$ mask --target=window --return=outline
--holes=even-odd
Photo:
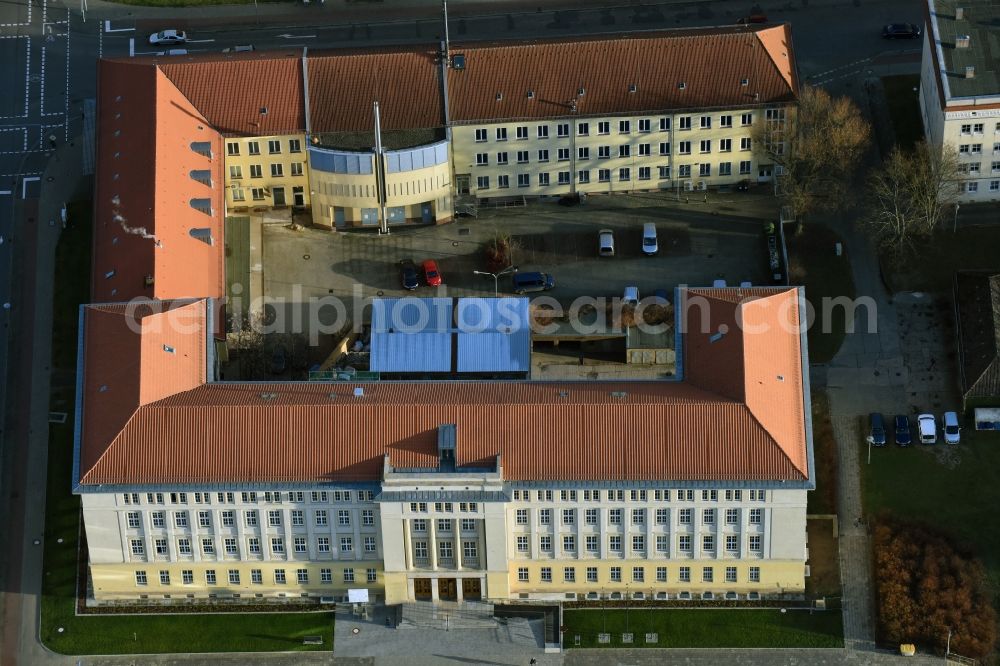
[[[586,567],[586,578],[587,582],[592,583],[598,582],[598,571],[597,567]]]
[[[181,555],[191,555],[192,553],[191,540],[186,538],[178,539],[178,553]]]
[[[678,549],[680,552],[689,553],[692,551],[692,544],[690,535],[680,535],[678,538]]]
[[[231,510],[221,511],[222,525],[225,527],[230,527],[234,526],[235,522],[235,512]]]
[[[250,141],[247,143],[248,149],[248,155],[260,155],[259,141]]]
[[[670,131],[671,125],[671,119],[668,117],[661,117],[659,123],[660,131]]]
[[[585,523],[588,525],[596,525],[598,522],[598,509],[585,509]]]
[[[205,571],[206,579],[206,584],[211,585],[215,585],[217,581],[216,574],[215,570],[210,569]]]
[[[295,553],[303,553],[307,552],[307,548],[306,541],[305,537],[294,537],[293,544],[293,549]]]
[[[750,524],[762,524],[762,509],[756,508],[758,509],[750,509],[749,520]]]
[[[681,178],[687,178],[691,176],[691,165],[679,165],[678,170],[678,176]]]
[[[304,569],[296,569],[296,575],[297,583],[302,584],[308,584],[309,580],[308,575],[308,570]]]
[[[598,146],[598,155],[599,159],[610,159],[610,146]]]
[[[668,548],[668,540],[670,538],[666,535],[656,535],[656,548],[657,552],[667,552]]]
[[[614,566],[610,568],[610,578],[611,582],[621,582],[621,566]]]
[[[517,509],[515,513],[515,520],[516,524],[523,525],[528,524],[528,511],[525,509]]]
[[[631,130],[630,128],[631,126],[629,120],[619,120],[619,134],[630,134]]]
[[[133,556],[140,556],[144,555],[144,542],[140,539],[132,539],[130,543],[131,548],[131,552]]]
[[[293,153],[297,153],[301,152],[301,141],[298,139],[289,139],[289,152]]]
[[[1000,180],[991,180],[989,186],[989,190],[992,192],[1000,191]]]
[[[353,552],[353,538],[345,536],[340,538],[340,551],[344,553]]]
[[[508,165],[508,152],[497,152],[497,165]]]
[[[293,526],[304,526],[304,512],[301,510],[291,510],[291,520]]]
[[[228,580],[231,585],[236,585],[240,584],[240,574],[239,570],[234,569],[230,569],[228,572]],[[214,571],[213,573],[213,583],[214,581]]]
[[[711,140],[700,140],[700,153],[704,154],[705,153],[711,153]]]
[[[279,510],[269,510],[268,513],[268,522],[269,526],[274,527],[281,527],[281,516],[282,512]]]
[[[424,541],[414,541],[414,550],[415,558],[420,559],[426,559],[428,556],[428,542]]]
[[[323,584],[332,584],[332,570],[328,568],[322,568],[320,571],[320,582]]]
[[[703,524],[708,525],[714,525],[716,521],[716,509],[706,509],[702,511]]]
[[[285,551],[284,547],[283,538],[279,537],[271,537],[271,549],[272,553],[279,554],[283,554]]]
[[[530,174],[517,174],[517,183],[518,187],[526,187],[530,186]]]
[[[542,552],[552,552],[552,536],[539,536],[539,547]]]
[[[700,129],[711,129],[712,125],[711,116],[700,116]]]
[[[761,540],[761,535],[751,535],[749,538],[749,549],[751,552],[755,552],[759,553],[762,549]]]
[[[590,170],[580,170],[577,175],[578,183],[585,184],[590,182]]]
[[[170,585],[170,575],[169,571],[165,570],[161,570],[159,573],[159,580],[161,585]]]
[[[650,144],[647,143],[643,144],[639,144],[638,148],[640,156],[650,156],[651,152],[650,151]]]
[[[504,127],[500,127],[495,130],[496,141],[507,141],[507,129]]]
[[[725,536],[725,548],[727,553],[736,553],[738,550],[738,536],[736,535],[730,534]]]
[[[313,491],[310,496],[311,502],[315,503],[320,502],[324,502],[324,503],[328,501],[328,495],[326,491],[319,492]],[[411,504],[411,510],[415,510],[415,504]]]
[[[631,513],[633,525],[641,525],[645,524],[645,509],[633,509]]]
[[[720,118],[719,126],[723,128],[732,128],[732,115],[721,115]]]
[[[231,165],[229,168],[229,174],[231,179],[238,179],[242,178],[242,170],[240,165]]]
[[[978,144],[972,144],[971,149],[971,153],[974,154],[981,154],[982,152],[982,144],[976,143]]]
[[[668,156],[670,153],[670,142],[659,142],[659,154],[662,156]]]
[[[175,513],[175,526],[179,528],[188,528],[188,513],[185,511],[180,511]]]
[[[206,511],[199,511],[198,514],[199,527],[206,528],[211,528],[211,516],[210,512]]]
[[[725,568],[725,581],[728,583],[733,583],[737,582],[737,568],[734,566],[729,566]]]
[[[248,540],[248,553],[255,555],[259,555],[261,551],[260,539],[257,537],[249,537]]]
[[[719,164],[719,176],[732,176],[732,162],[723,162]]]
[[[644,567],[633,567],[632,572],[632,582],[644,582]]]
[[[549,136],[549,129],[547,125],[538,125],[536,129],[537,138],[542,139],[547,139]]]
[[[699,166],[699,176],[703,177],[707,177],[711,176],[711,164],[707,163],[700,163]]]
[[[127,524],[129,528],[139,528],[141,524],[140,512],[128,512],[127,517]]]
[[[274,580],[276,584],[286,584],[286,573],[284,569],[275,569],[274,574]]]
[[[373,568],[366,568],[366,583],[373,583],[377,582],[377,570]]]
[[[245,191],[241,188],[234,188],[231,190],[233,202],[240,202],[245,201]]]
[[[714,567],[707,566],[703,568],[702,581],[706,583],[710,583],[714,581]]]
[[[582,160],[586,160],[590,158],[590,154],[589,147],[579,147],[578,150],[578,159]]]
[[[679,118],[679,130],[691,130],[691,116],[683,116]]]
[[[577,132],[578,136],[589,136],[589,123],[585,122],[582,122],[577,124]]]
[[[619,535],[611,535],[609,538],[609,550],[613,552],[622,552],[622,537]]]
[[[376,538],[373,536],[363,536],[363,542],[364,552],[371,553],[376,552]]]
[[[651,177],[651,167],[640,167],[638,170],[638,180],[649,180]]]
[[[610,133],[610,121],[600,121],[598,124],[598,135],[606,135]]]
[[[268,140],[268,146],[269,154],[280,154],[281,150],[280,141],[278,140]]]
[[[570,125],[567,123],[561,123],[557,125],[557,137],[562,138],[569,137],[570,133]]]
[[[623,509],[609,509],[609,524],[622,524],[622,517]]]
[[[543,525],[551,524],[551,509],[543,509],[539,511],[539,523]]]
[[[517,164],[524,164],[529,162],[529,151],[524,150],[522,151],[517,151]]]
[[[741,126],[747,127],[751,125],[753,120],[753,113],[745,113],[741,115]]]
[[[966,184],[966,190],[971,193],[978,191],[978,182],[973,181]]]
[[[575,567],[566,567],[563,569],[564,577],[564,582],[572,583],[576,581],[575,571]]]
[[[715,549],[715,539],[714,535],[703,535],[702,551],[706,553],[712,553]]]
[[[330,539],[327,537],[319,537],[317,540],[317,551],[321,553],[329,553],[331,549],[330,548]]]
[[[490,181],[489,176],[477,176],[477,189],[482,190],[489,189],[490,185],[489,186]]]
[[[959,154],[962,155],[968,154],[970,150],[970,145],[968,144],[963,144],[959,145]]]
[[[752,139],[749,137],[742,137],[740,140],[740,151],[747,151],[751,150],[752,146]]]
[[[740,175],[746,175],[751,173],[751,161],[747,160],[748,161],[740,161]]]
[[[552,572],[551,567],[542,567],[540,571],[540,576],[541,582],[545,582],[549,583],[552,582]]]
[[[476,166],[487,166],[489,163],[488,153],[476,153]]]
[[[538,151],[538,162],[549,162],[549,151],[546,149],[542,149]]]
[[[240,153],[239,144],[235,142],[227,142],[227,154],[230,156],[238,156]]]
[[[596,535],[587,535],[585,538],[585,545],[586,551],[591,553],[595,553],[599,551],[599,537]]]
[[[641,535],[632,535],[632,550],[635,552],[641,552],[645,551],[645,537]]]
[[[488,141],[487,135],[487,131],[485,128],[475,129],[475,141],[480,143]]]
[[[167,540],[158,538],[159,539],[154,539],[154,550],[156,555],[161,556],[165,556],[169,553],[168,549]]]
[[[670,179],[670,166],[659,166],[658,168],[659,178],[662,179]]]
[[[521,582],[529,582],[529,571],[527,567],[520,567],[517,569],[518,581]]]
[[[559,148],[557,152],[557,157],[559,161],[568,161],[570,158],[570,148]]]
[[[575,510],[571,509],[562,509],[562,524],[567,525],[571,525],[575,524]]]
[[[498,188],[504,189],[509,188],[509,175],[499,175],[497,179],[498,181]]]
[[[749,582],[754,583],[760,583],[760,567],[756,566],[750,566],[749,569]]]
[[[467,559],[474,559],[478,557],[478,547],[476,541],[463,541],[462,545],[463,551],[463,557]]]
[[[348,510],[338,510],[338,526],[351,526],[351,512]]]
[[[611,174],[610,169],[599,169],[599,182],[610,182]]]
[[[687,155],[691,154],[691,141],[681,141],[678,145],[678,149],[679,154]]]
[[[691,524],[692,520],[692,509],[680,509],[679,514],[679,524]]]
[[[518,552],[528,552],[528,536],[516,536],[516,547]]]
[[[327,526],[328,522],[328,515],[326,510],[318,510],[314,512],[315,524],[318,526]]]
[[[355,581],[354,570],[353,568],[345,568],[343,571],[342,578],[344,583],[352,583]]]
[[[528,126],[518,126],[516,129],[516,138],[519,140],[524,140],[528,139]]]
[[[619,168],[619,182],[625,182],[631,180],[631,175],[630,168],[626,167]]]
[[[651,120],[647,118],[638,120],[638,131],[642,133],[649,133],[651,130]]]

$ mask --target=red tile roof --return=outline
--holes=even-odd
[[[159,69],[131,61],[103,61],[99,65],[99,108],[92,294],[96,302],[122,301],[138,297],[162,299],[190,297],[219,297],[223,292],[223,166],[221,137]],[[192,236],[191,229],[207,229],[212,239],[212,245]],[[192,149],[194,143],[205,143],[212,151],[212,159]],[[206,200],[212,210],[210,215],[192,206],[193,201]],[[203,172],[211,179],[212,187],[192,177],[192,172]]]
[[[82,424],[81,470],[92,467],[141,406],[201,385],[206,381],[206,300],[191,300],[84,306],[82,335],[85,342],[82,363]]]
[[[379,479],[384,454],[398,467],[430,467],[436,464],[437,427],[448,422],[456,424],[458,465],[483,466],[500,456],[506,480],[803,480],[809,478],[801,369],[795,355],[801,353],[799,334],[782,329],[763,333],[734,333],[724,339],[742,352],[732,362],[744,367],[741,387],[729,379],[732,366],[719,368],[713,376],[703,372],[690,381],[610,383],[468,382],[343,384],[309,383],[266,384],[213,383],[174,393],[138,407],[121,430],[82,444],[101,453],[83,456],[95,464],[82,467],[82,484],[289,482]],[[779,314],[798,309],[798,290],[768,290],[745,304],[713,299],[711,310],[728,310],[755,325],[776,325]],[[692,370],[717,355],[716,349],[696,345],[686,353],[685,364]],[[354,397],[354,388],[363,388],[364,396]],[[688,332],[684,338],[694,340],[699,334]]]

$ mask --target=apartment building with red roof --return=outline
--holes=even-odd
[[[317,600],[360,588],[389,603],[426,599],[558,599],[622,593],[638,585],[658,597],[748,598],[800,593],[804,590],[806,493],[815,486],[802,288],[689,289],[677,291],[678,371],[675,380],[650,382],[543,382],[537,381],[221,382],[216,360],[219,303],[226,290],[222,238],[224,216],[236,214],[243,182],[271,173],[269,207],[278,188],[288,188],[286,205],[309,209],[318,224],[382,221],[442,221],[451,215],[470,151],[528,152],[530,190],[539,194],[587,191],[583,162],[603,158],[637,175],[615,191],[638,189],[657,138],[656,160],[684,160],[683,142],[708,142],[709,178],[734,179],[720,168],[755,122],[794,103],[798,88],[788,26],[671,31],[638,36],[455,46],[443,56],[436,48],[395,47],[366,51],[253,53],[101,62],[93,305],[82,307],[74,487],[82,499],[94,602],[258,599]],[[574,172],[567,183],[554,172],[543,189],[541,150]],[[389,149],[359,148],[371,137],[375,101]],[[613,133],[618,157],[597,155]],[[471,197],[493,195],[466,180]],[[744,156],[757,168],[752,145]]]

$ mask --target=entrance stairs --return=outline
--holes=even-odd
[[[456,602],[450,601],[422,602],[403,603],[402,610],[401,625],[421,628],[442,629],[469,629],[494,628],[499,624],[493,615],[493,604],[481,602]]]

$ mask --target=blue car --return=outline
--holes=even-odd
[[[555,285],[554,278],[549,274],[538,272],[526,272],[515,274],[513,278],[513,291],[518,294],[541,291],[552,289]]]
[[[897,445],[905,447],[912,443],[912,437],[908,417],[904,415],[898,415],[894,417],[894,425],[895,441]]]
[[[882,414],[878,413],[870,413],[870,430],[869,439],[872,445],[879,447],[886,445],[886,433]]]

